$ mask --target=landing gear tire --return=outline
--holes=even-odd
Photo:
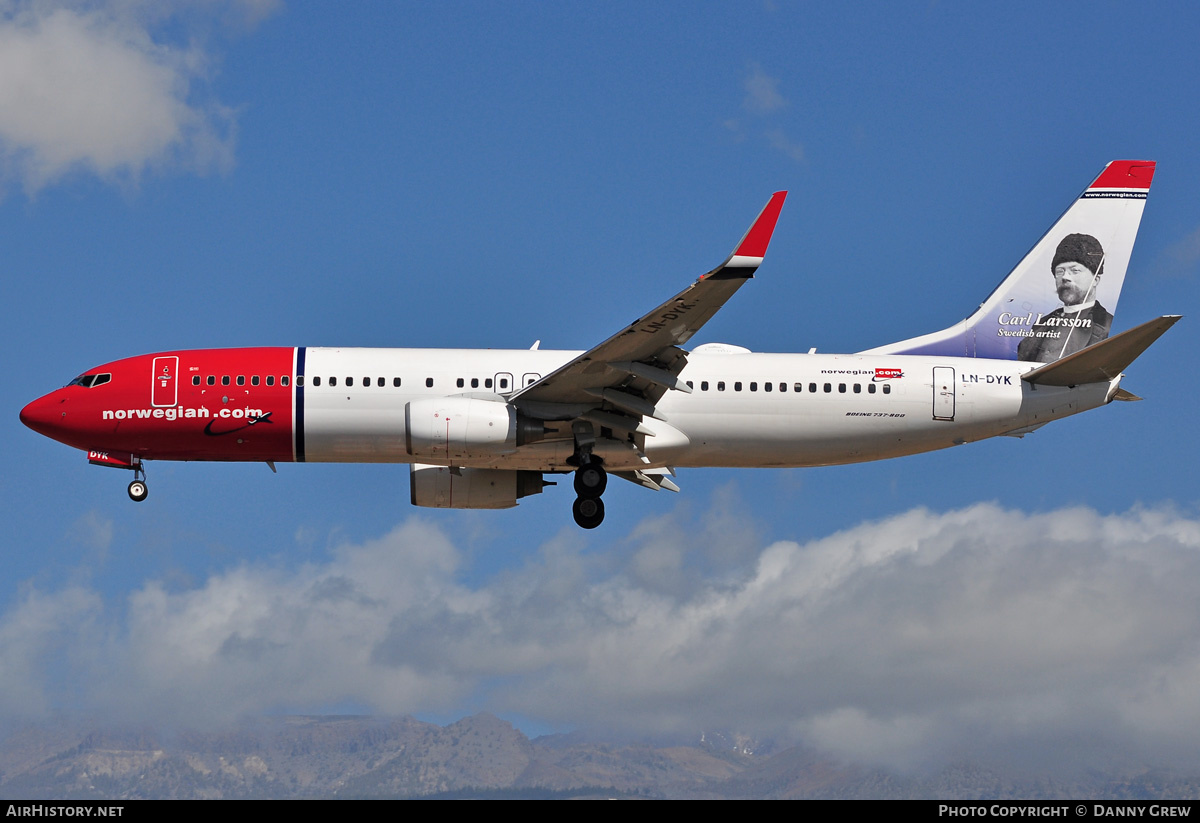
[[[582,529],[593,529],[600,525],[605,515],[604,505],[600,497],[592,498],[580,497],[574,502],[572,510],[575,521]]]
[[[145,500],[148,494],[148,489],[146,483],[141,480],[133,480],[128,487],[128,494],[132,501],[139,502]]]
[[[575,472],[574,481],[574,488],[579,498],[599,498],[605,490],[607,485],[607,473],[598,462],[590,462],[583,465]]]

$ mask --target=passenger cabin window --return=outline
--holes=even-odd
[[[817,393],[817,383],[809,383],[809,393]],[[829,391],[828,384],[826,384],[826,391]]]
[[[314,376],[312,380],[312,385],[315,387],[319,387],[321,384],[321,380],[320,376]]]
[[[798,393],[802,391],[803,383],[794,383],[794,391]],[[815,386],[809,388],[812,392],[815,388]]]
[[[471,387],[474,388],[478,388],[479,386],[479,379],[477,378],[472,378],[471,381]]]
[[[230,377],[227,375],[223,376],[221,381],[223,386],[230,386]]]
[[[829,383],[825,383],[823,387],[825,393],[831,393],[832,391],[832,385]]]
[[[882,392],[885,394],[890,394],[891,392],[891,386],[887,384],[884,384],[882,388]]]
[[[838,389],[839,393],[846,393],[847,388],[846,384],[842,383],[839,383],[839,387]]]
[[[289,376],[284,375],[280,379],[280,386],[288,386],[290,381]],[[303,375],[299,375],[297,379],[297,386],[303,386]]]
[[[765,383],[764,384],[764,391],[768,392],[772,392],[773,385],[771,382],[767,382]]]
[[[235,383],[239,386],[245,386],[245,375],[238,375]]]
[[[725,382],[723,381],[718,381],[717,384],[717,390],[720,391],[724,391],[725,389]]]
[[[461,388],[465,387],[465,382],[463,378],[459,377],[461,378],[457,378],[456,383],[456,387]]]
[[[431,377],[427,377],[426,380],[426,386],[430,388],[434,387],[434,379]]]
[[[258,386],[260,383],[260,379],[258,375],[251,376],[251,386]]]
[[[867,389],[868,389],[868,393],[872,394],[876,393],[876,385],[872,383],[873,384],[868,384]]]
[[[857,394],[862,392],[861,391],[861,384],[853,384],[853,392]]]
[[[709,389],[709,385],[708,381],[701,381],[701,391],[708,391]]]
[[[199,375],[194,375],[192,381],[192,385],[197,386],[201,385],[201,379]]]
[[[756,392],[757,390],[757,382],[751,382],[749,387],[751,392]]]
[[[787,388],[787,384],[784,382],[780,382],[779,385],[779,391],[782,392],[786,392]],[[799,384],[796,385],[799,386]]]
[[[304,387],[304,375],[298,375],[296,383],[297,387]],[[288,377],[282,376],[280,382],[281,386],[288,386]]]
[[[735,381],[734,386],[734,390],[738,392],[742,391],[742,383],[739,381]]]
[[[330,387],[336,387],[337,383],[337,379],[334,375],[328,378],[328,383]]]
[[[346,377],[345,382],[346,387],[352,387],[354,384],[354,377]]]
[[[503,377],[499,379],[500,389],[504,390],[508,389],[508,385],[509,381],[507,377]],[[429,385],[433,385],[432,384],[431,380]]]
[[[491,389],[493,386],[493,378],[485,378],[484,384],[485,388]]]
[[[378,377],[376,385],[381,388],[386,386],[386,381],[384,377]]]
[[[274,385],[274,375],[269,375],[265,377],[266,386],[270,387]]]
[[[393,380],[393,386],[396,387],[400,387],[401,385],[401,378],[399,377],[394,377]]]

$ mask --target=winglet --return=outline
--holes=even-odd
[[[724,268],[757,268],[762,262],[774,231],[782,206],[787,195],[787,191],[780,191],[773,194],[733,252],[723,265]]]

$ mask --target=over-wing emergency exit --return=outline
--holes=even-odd
[[[23,408],[20,419],[33,430],[87,452],[90,463],[132,470],[129,497],[146,499],[145,463],[152,460],[264,461],[409,463],[412,504],[446,508],[506,508],[544,489],[546,474],[572,474],[576,523],[594,529],[604,518],[603,494],[612,475],[653,490],[678,491],[676,469],[696,467],[802,467],[860,462],[924,452],[1000,435],[1020,436],[1059,418],[1119,400],[1138,399],[1120,386],[1124,369],[1179,318],[1167,315],[1113,335],[1117,304],[1155,168],[1153,161],[1111,162],[971,316],[941,331],[852,354],[776,354],[711,343],[687,350],[689,340],[757,270],[765,255],[787,193],[775,192],[728,259],[685,289],[588,351],[313,348],[309,347],[214,349],[152,353],[100,365]]]

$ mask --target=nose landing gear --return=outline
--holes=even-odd
[[[128,487],[128,494],[132,501],[139,502],[145,500],[148,495],[148,491],[146,483],[140,480],[133,480]]]
[[[127,489],[130,499],[136,502],[144,501],[148,495],[148,490],[145,473],[144,469],[140,461],[133,466],[134,476],[134,480],[130,482]]]

